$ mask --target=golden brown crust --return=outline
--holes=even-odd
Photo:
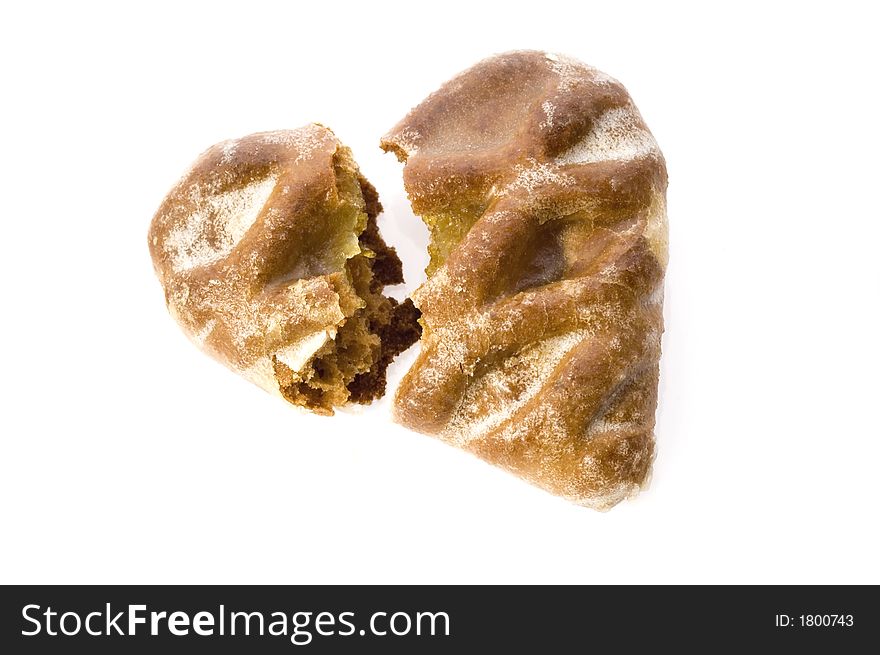
[[[410,310],[381,295],[383,284],[402,282],[402,270],[395,252],[382,241],[375,220],[382,207],[372,186],[361,176],[349,152],[326,127],[311,125],[299,129],[256,134],[215,145],[204,153],[163,202],[150,225],[149,244],[155,270],[163,286],[169,310],[190,338],[201,348],[258,385],[295,403],[322,413],[332,413],[332,407],[352,399],[349,387],[358,376],[369,374],[371,384],[358,383],[355,401],[368,402],[384,392],[384,370],[391,358],[407,345],[400,339],[395,352],[380,344],[380,334]]]
[[[383,139],[382,146],[405,162],[404,181],[414,209],[428,224],[432,238],[428,281],[413,294],[425,328],[420,356],[399,387],[394,406],[398,422],[464,448],[552,492],[584,505],[605,509],[637,491],[646,481],[653,457],[653,433],[662,325],[662,283],[666,260],[665,190],[667,182],[664,158],[623,86],[595,69],[564,57],[538,52],[513,52],[487,59],[448,82],[416,108]]]

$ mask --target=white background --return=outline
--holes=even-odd
[[[0,582],[186,583],[513,582],[878,583],[878,379],[878,129],[876,20],[863,9],[871,3],[686,5],[539,1],[532,2],[346,3],[113,3],[5,3],[0,13],[0,178],[2,182],[2,448],[0,468]],[[324,418],[304,414],[241,380],[194,349],[169,317],[147,253],[146,229],[163,196],[201,150],[221,139],[319,121],[332,127],[353,152],[384,201],[383,233],[405,258],[406,294],[423,280],[425,231],[406,203],[398,162],[378,149],[379,137],[442,81],[490,54],[522,47],[569,53],[614,75],[628,87],[668,160],[671,240],[656,464],[652,484],[640,497],[603,514],[565,503],[442,443],[391,424],[387,398],[362,412]],[[414,348],[392,368],[392,388],[414,358]]]

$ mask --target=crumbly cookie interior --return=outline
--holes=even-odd
[[[272,362],[281,393],[289,402],[323,414],[333,414],[333,408],[349,402],[368,404],[385,393],[387,367],[394,358],[419,339],[421,329],[418,323],[419,313],[410,300],[401,303],[383,294],[384,286],[403,282],[402,266],[394,250],[385,244],[378,232],[377,217],[382,210],[375,189],[359,174],[348,150],[341,147],[334,157],[338,203],[326,234],[318,235],[324,243],[335,244],[329,251],[335,253],[347,253],[346,244],[357,239],[356,254],[345,259],[342,272],[333,274],[332,279],[346,318],[337,328],[334,336],[316,351],[308,364],[299,371],[294,371],[276,358]],[[327,262],[332,269],[342,262]]]

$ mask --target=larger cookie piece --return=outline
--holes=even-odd
[[[429,277],[413,296],[424,326],[421,354],[396,393],[395,410],[398,422],[465,449],[549,491],[586,506],[606,510],[644,486],[652,465],[662,322],[663,278],[667,260],[666,169],[663,155],[623,85],[598,70],[563,56],[530,51],[508,53],[487,59],[449,81],[417,107],[382,139],[382,147],[404,161],[404,182],[415,212],[423,218],[431,233]]]

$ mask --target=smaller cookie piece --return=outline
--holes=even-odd
[[[333,408],[349,402],[368,403],[385,393],[385,367],[420,336],[419,313],[409,300],[401,304],[381,294],[385,285],[403,283],[402,266],[394,249],[384,244],[375,220],[382,209],[375,190],[360,172],[349,151],[328,128],[312,124],[299,129],[261,133],[217,144],[202,154],[182,180],[169,193],[151,222],[148,239],[155,270],[163,287],[169,311],[196,346],[266,390],[321,414],[333,414]]]

